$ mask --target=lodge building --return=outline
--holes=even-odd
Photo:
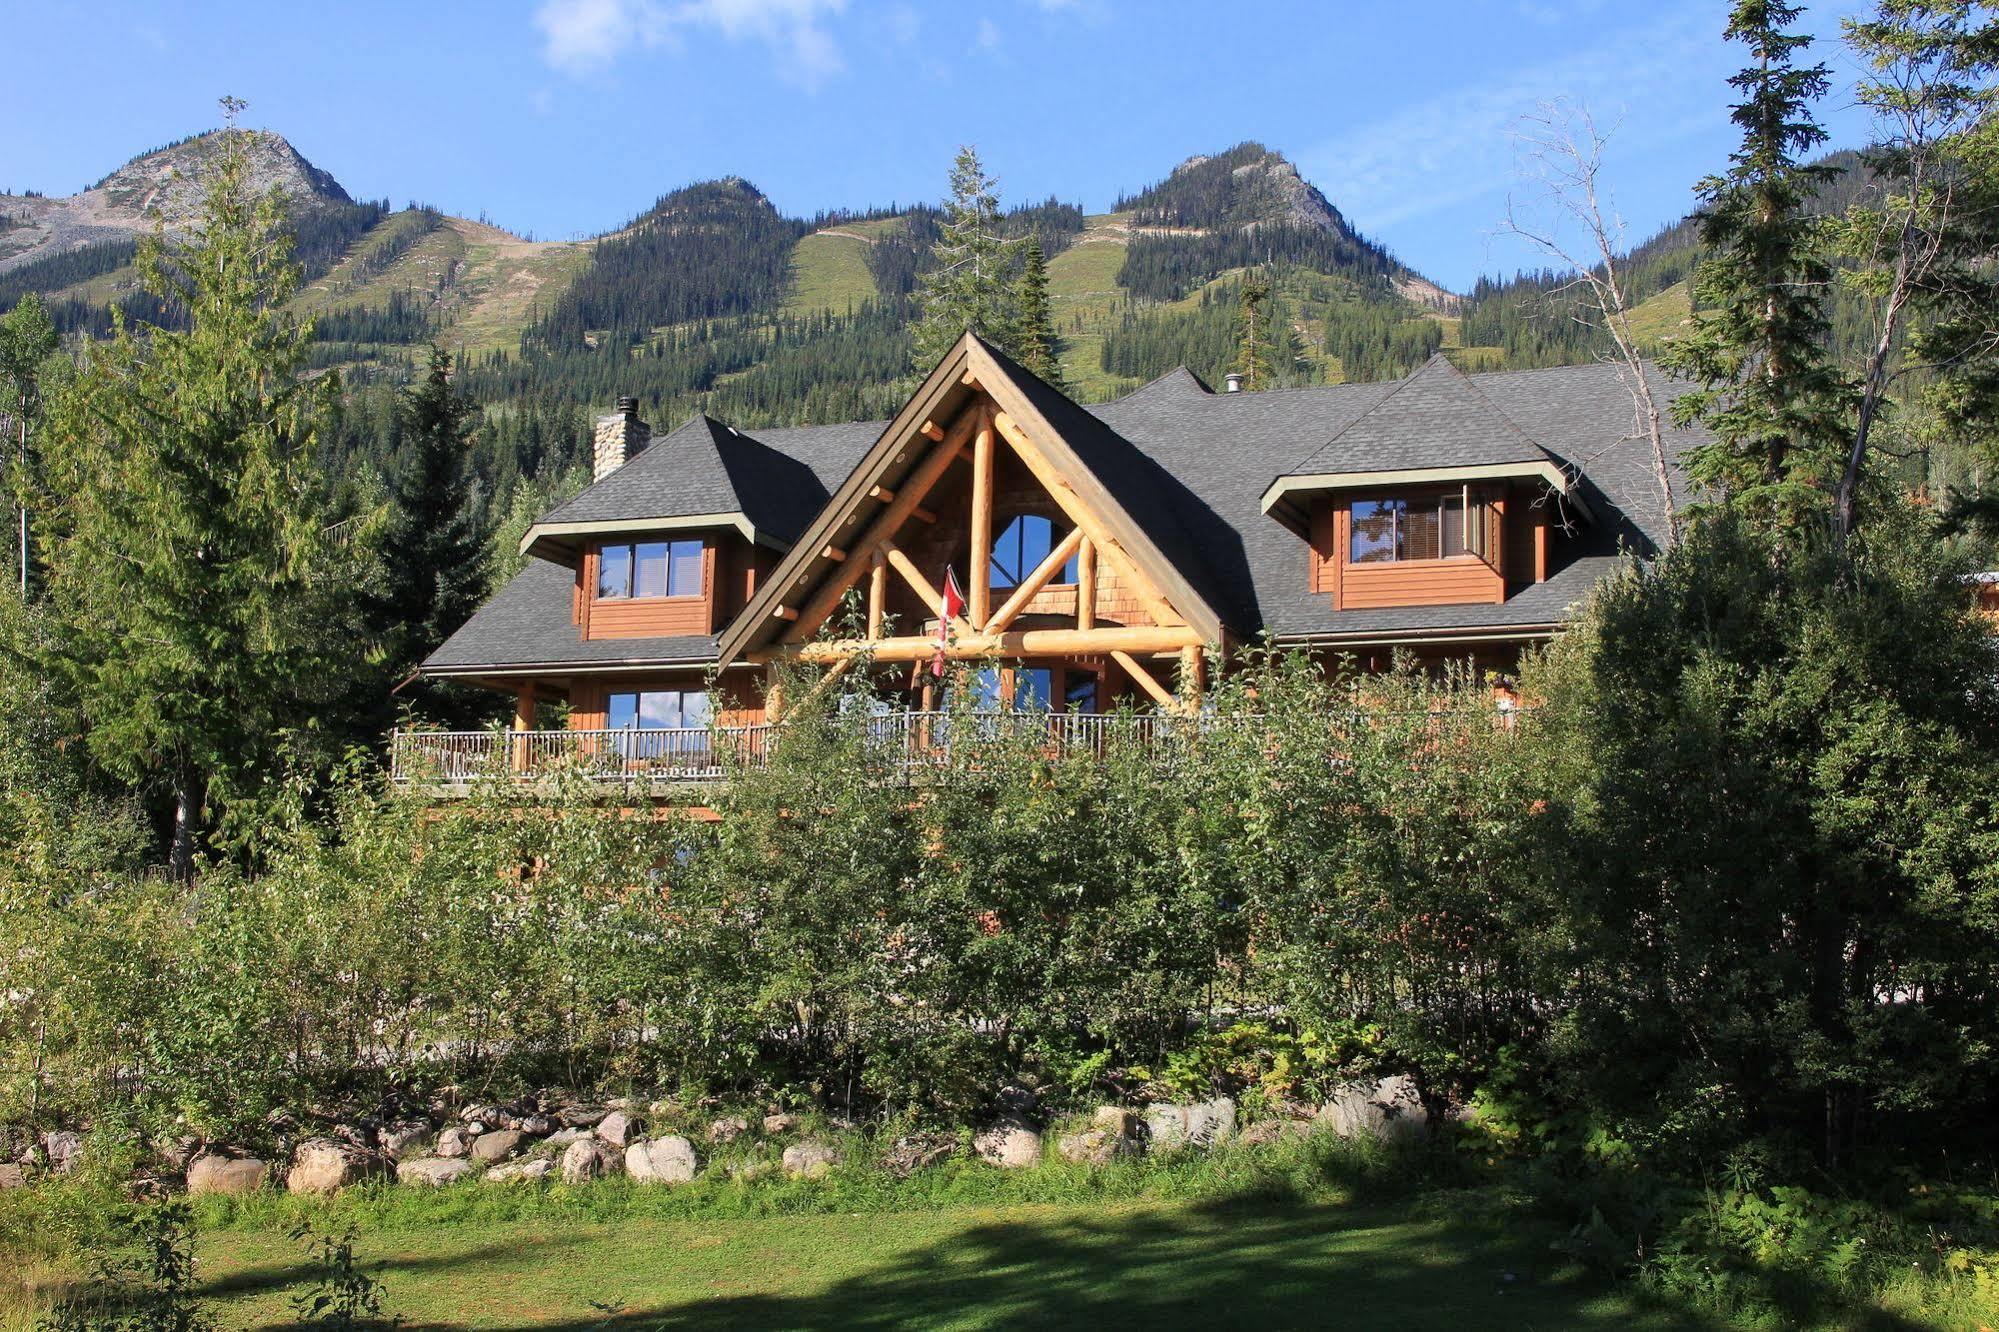
[[[744,431],[703,415],[654,440],[630,398],[596,424],[593,484],[537,521],[522,540],[527,566],[422,665],[423,674],[512,693],[517,713],[508,738],[398,736],[398,765],[423,753],[465,767],[496,742],[513,745],[514,767],[608,753],[622,766],[701,767],[708,731],[765,727],[782,709],[768,664],[787,657],[833,676],[866,659],[884,710],[926,715],[944,706],[932,663],[942,655],[980,709],[1096,714],[1124,707],[1194,710],[1212,662],[1256,637],[1381,669],[1397,651],[1505,671],[1525,647],[1553,635],[1618,560],[1658,550],[1666,518],[1651,447],[1620,367],[1597,365],[1466,375],[1440,354],[1402,381],[1257,392],[1215,391],[1181,368],[1112,403],[1081,406],[974,335],[965,336],[891,421]],[[1667,442],[1674,459],[1706,436],[1673,428]],[[1677,389],[1648,367],[1662,403]]]

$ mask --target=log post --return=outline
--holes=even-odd
[[[1199,713],[1204,697],[1206,666],[1205,648],[1191,644],[1181,650],[1180,682],[1183,704],[1190,714]]]
[[[887,568],[886,557],[878,547],[872,554],[871,561],[867,608],[867,638],[872,641],[882,636],[885,613]]]
[[[530,754],[528,732],[535,730],[536,687],[529,683],[517,689],[512,741],[510,749],[510,769],[516,773],[528,772]]]
[[[1086,535],[1078,548],[1078,584],[1077,627],[1082,630],[1094,629],[1097,592],[1097,567],[1095,545]]]
[[[781,719],[784,708],[784,694],[780,663],[773,661],[767,669],[765,704],[765,722],[774,723]]]
[[[991,606],[990,566],[993,537],[994,430],[990,415],[982,415],[974,436],[974,446],[970,525],[970,586],[968,590],[968,618],[974,627],[983,631],[988,622]]]

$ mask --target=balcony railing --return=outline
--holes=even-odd
[[[717,781],[738,770],[761,768],[784,732],[780,725],[757,725],[709,728],[528,731],[459,731],[397,730],[391,741],[392,776],[399,782],[429,782],[462,789],[479,780],[534,781],[563,777],[602,783],[668,785]],[[1251,715],[1187,715],[1155,713],[1021,713],[892,712],[868,716],[859,723],[874,760],[912,776],[949,765],[960,748],[983,749],[1002,742],[1031,745],[1050,758],[1086,753],[1101,757],[1116,752],[1162,756],[1189,752],[1201,738],[1225,729],[1262,726],[1266,719]],[[1511,727],[1513,714],[1504,712],[1479,717],[1469,713],[1423,713],[1433,744],[1444,743],[1453,723]],[[1337,727],[1382,718],[1386,714],[1357,712],[1331,721]],[[1335,743],[1328,760],[1340,764],[1345,746]]]
[[[599,782],[668,784],[719,780],[732,771],[763,766],[780,728],[768,724],[710,728],[525,731],[500,730],[466,731],[396,730],[391,741],[392,776],[402,782],[421,780],[461,786],[483,779],[541,780],[561,774]],[[1083,751],[1101,756],[1121,745],[1155,751],[1182,734],[1214,726],[1215,720],[1152,714],[895,712],[866,717],[861,723],[865,740],[879,759],[912,771],[949,763],[955,748],[968,742],[986,746],[1002,739],[1036,744],[1052,757]]]

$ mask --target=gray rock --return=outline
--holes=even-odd
[[[314,1138],[302,1143],[295,1152],[292,1166],[286,1176],[286,1188],[293,1193],[330,1194],[386,1172],[386,1163],[382,1157],[348,1142],[331,1138]]]
[[[377,1140],[383,1153],[393,1160],[416,1154],[432,1137],[432,1126],[424,1120],[408,1120],[382,1126],[377,1133]]]
[[[606,1117],[608,1111],[604,1106],[580,1105],[564,1106],[555,1116],[566,1126],[573,1127],[589,1128],[594,1126]]]
[[[595,1139],[591,1128],[577,1126],[561,1128],[547,1136],[544,1140],[545,1145],[556,1147],[566,1147],[576,1142]]]
[[[538,1181],[548,1176],[555,1168],[555,1162],[547,1158],[534,1158],[507,1162],[491,1167],[483,1178],[487,1182],[497,1183]]]
[[[783,1112],[764,1116],[762,1123],[762,1131],[765,1136],[780,1136],[794,1131],[798,1126],[799,1120],[794,1116]]]
[[[664,1137],[636,1142],[630,1145],[625,1151],[625,1170],[635,1182],[676,1184],[691,1181],[696,1173],[696,1160],[692,1144],[684,1137],[670,1135]]]
[[[459,1113],[459,1119],[469,1125],[476,1123],[490,1127],[501,1124],[506,1117],[504,1113],[499,1107],[490,1104],[476,1103],[465,1106]]]
[[[529,1115],[522,1118],[517,1126],[521,1132],[537,1138],[545,1138],[557,1132],[558,1124],[554,1119],[543,1115]]]
[[[1186,1146],[1211,1146],[1229,1139],[1235,1132],[1236,1108],[1232,1098],[1220,1097],[1211,1100],[1187,1104],[1173,1103],[1155,1103],[1146,1107],[1143,1118],[1152,1147],[1165,1150]]]
[[[1000,1089],[996,1099],[1001,1115],[1010,1119],[1023,1119],[1033,1115],[1039,1107],[1039,1099],[1034,1091],[1016,1085],[1009,1085]]]
[[[725,1144],[733,1142],[749,1130],[748,1120],[739,1116],[724,1116],[713,1121],[709,1126],[707,1132],[708,1141],[712,1144]]]
[[[1058,1136],[1056,1144],[1057,1153],[1065,1162],[1098,1165],[1107,1164],[1121,1154],[1121,1140],[1103,1129],[1093,1128],[1074,1133]]]
[[[520,1148],[526,1136],[521,1131],[508,1129],[492,1131],[481,1135],[471,1144],[469,1155],[473,1160],[483,1162],[494,1162],[503,1160],[515,1154]]]
[[[1139,1116],[1124,1107],[1112,1105],[1102,1105],[1095,1110],[1092,1117],[1092,1127],[1106,1132],[1116,1137],[1135,1140],[1141,1133],[1142,1122]]]
[[[1039,1163],[1042,1152],[1042,1137],[1038,1132],[1018,1124],[994,1126],[979,1133],[974,1140],[974,1147],[979,1156],[991,1164],[1008,1169],[1030,1168]]]
[[[270,1177],[270,1164],[254,1157],[206,1151],[190,1163],[186,1175],[187,1188],[190,1195],[216,1194],[237,1195],[252,1193],[266,1185]]]
[[[627,1148],[638,1139],[643,1129],[643,1125],[628,1112],[620,1110],[607,1114],[595,1127],[595,1134],[608,1145],[619,1148]]]
[[[80,1135],[72,1131],[60,1130],[45,1135],[42,1144],[50,1170],[58,1174],[67,1174],[80,1164],[84,1153],[84,1144]]]
[[[1372,1081],[1363,1080],[1342,1084],[1318,1110],[1318,1123],[1343,1138],[1369,1137],[1392,1144],[1420,1141],[1428,1134],[1428,1117],[1413,1079],[1403,1074]]]
[[[449,1159],[461,1158],[469,1155],[476,1137],[467,1127],[453,1126],[445,1129],[438,1137],[435,1150],[437,1157]]]
[[[592,1136],[571,1142],[560,1158],[560,1168],[563,1181],[569,1184],[580,1184],[621,1169],[621,1157]]]
[[[0,1192],[26,1187],[28,1181],[24,1167],[17,1164],[5,1163],[0,1165]]]
[[[439,1187],[453,1183],[473,1173],[477,1167],[469,1160],[461,1158],[451,1159],[432,1157],[420,1157],[399,1162],[396,1167],[396,1179],[403,1184],[427,1187]]]
[[[804,1141],[788,1147],[783,1151],[782,1166],[787,1175],[797,1178],[816,1178],[824,1176],[840,1159],[839,1150],[831,1144],[815,1141]]]

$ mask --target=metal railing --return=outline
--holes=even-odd
[[[762,724],[703,728],[527,731],[495,729],[483,731],[396,730],[391,743],[391,774],[399,782],[425,781],[463,787],[480,780],[534,781],[567,776],[590,781],[636,785],[718,781],[732,772],[763,767],[785,727]],[[1053,759],[1085,753],[1100,758],[1119,752],[1162,756],[1188,753],[1201,739],[1223,731],[1255,730],[1268,720],[1253,714],[902,711],[871,714],[857,720],[872,759],[912,776],[1004,744],[1028,746]],[[1485,719],[1428,714],[1432,747],[1448,747],[1451,725],[1467,722],[1511,728],[1510,714],[1488,714]],[[1359,712],[1329,719],[1334,732],[1382,715]],[[1344,748],[1335,744],[1330,756],[1339,762]]]

